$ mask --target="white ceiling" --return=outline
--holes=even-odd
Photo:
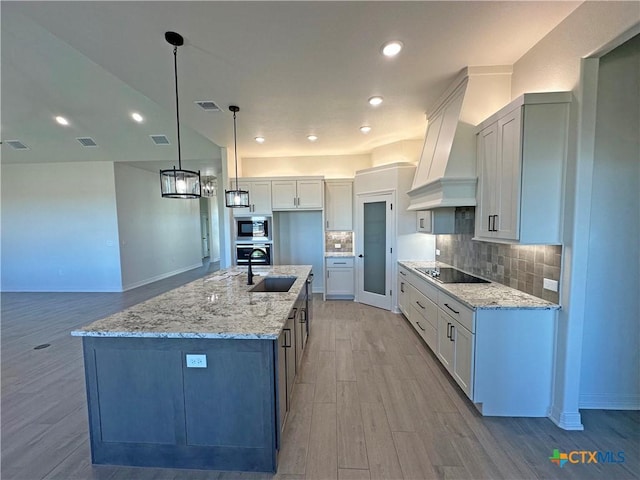
[[[2,140],[20,140],[31,148],[27,151],[16,151],[3,143],[2,162],[30,162],[99,160],[172,163],[175,158],[175,109],[172,47],[164,41],[164,31],[175,30],[186,38],[178,53],[182,153],[187,166],[212,174],[220,170],[219,146],[232,145],[232,117],[226,107],[238,104],[238,149],[240,157],[263,157],[356,154],[399,140],[422,137],[426,123],[423,115],[464,66],[513,64],[582,2],[204,2],[5,2],[0,3],[2,28]],[[379,55],[382,43],[397,38],[406,46],[399,56],[390,60]],[[195,100],[214,100],[224,112],[206,113],[194,104]],[[149,140],[149,134],[167,134],[173,145],[158,148]],[[75,138],[85,136],[95,138],[99,148],[82,148]],[[386,101],[378,108],[367,105],[368,97],[381,94]],[[72,125],[63,128],[52,121],[57,114],[68,117]],[[146,117],[144,124],[136,124],[127,116],[136,110]],[[363,123],[373,128],[367,136],[358,131]],[[314,144],[305,138],[312,132],[320,137]],[[267,138],[261,146],[253,140],[258,134]]]

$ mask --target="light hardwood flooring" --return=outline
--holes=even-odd
[[[178,479],[332,479],[349,480],[372,479],[533,479],[537,478],[588,479],[640,478],[640,412],[602,411],[582,411],[585,432],[565,432],[546,419],[500,418],[481,417],[402,316],[345,300],[323,302],[316,296],[311,335],[296,380],[292,408],[286,424],[277,475],[248,473],[105,466],[92,466],[90,460],[81,340],[68,334],[73,329],[205,274],[206,267],[121,294],[2,294],[2,452],[1,479],[7,480],[64,479],[135,480]],[[573,450],[625,451],[625,463],[554,466],[548,458],[556,448],[566,452]],[[52,346],[38,351],[32,347],[48,342]]]

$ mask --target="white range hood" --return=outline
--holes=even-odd
[[[493,66],[491,67],[468,67],[462,70],[455,80],[427,114],[428,124],[422,153],[416,171],[411,190],[407,192],[410,198],[409,210],[424,210],[445,207],[476,206],[476,170],[475,126],[511,101],[511,66]]]

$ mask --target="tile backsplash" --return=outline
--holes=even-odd
[[[470,273],[476,274],[495,282],[503,284],[555,303],[559,303],[559,293],[543,289],[543,278],[560,281],[562,245],[529,245],[523,246],[476,241],[472,240],[474,229],[475,211],[473,207],[456,208],[455,217],[455,231],[460,232],[453,235],[436,235],[436,248],[440,250],[438,260]]]
[[[325,231],[325,253],[340,252],[353,252],[353,231]],[[340,245],[340,248],[336,248],[336,245]]]

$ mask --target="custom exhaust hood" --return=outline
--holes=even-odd
[[[476,185],[477,181],[476,166],[475,126],[511,101],[511,66],[492,66],[490,67],[468,67],[462,70],[450,86],[427,114],[428,124],[421,156],[418,163],[411,190],[407,192],[410,198],[409,210],[425,210],[444,207],[476,206]]]

